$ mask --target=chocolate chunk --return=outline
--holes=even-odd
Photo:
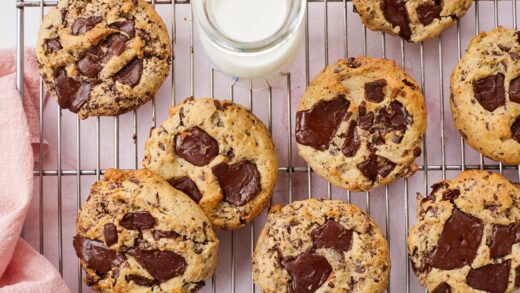
[[[255,164],[249,161],[241,162],[229,165],[225,163],[220,163],[212,168],[213,173],[216,177],[223,192],[224,200],[238,206],[242,206],[254,198],[261,190],[260,174]]]
[[[311,109],[297,112],[296,117],[296,129],[295,134],[297,143],[308,146],[321,151],[328,149],[330,143],[334,137],[338,128],[341,123],[345,119],[350,102],[345,99],[344,95],[340,95],[331,101],[321,101],[315,104]]]
[[[162,238],[166,238],[175,239],[179,237],[181,235],[174,231],[168,231],[156,230],[153,232],[153,236],[155,240],[158,240]]]
[[[400,28],[399,35],[406,40],[410,40],[411,35],[410,22],[406,5],[406,1],[402,0],[380,0],[380,6],[383,12],[385,19],[389,22],[394,26],[398,26]]]
[[[94,46],[86,52],[86,55],[78,61],[77,66],[79,72],[83,75],[92,78],[96,77],[103,68],[101,63],[104,55],[104,53],[100,46]]]
[[[152,287],[159,284],[160,283],[155,280],[149,279],[143,276],[138,275],[134,274],[130,274],[125,276],[125,280],[128,282],[132,281],[136,284],[140,286],[148,287]]]
[[[451,293],[451,287],[445,282],[443,282],[439,284],[431,293]]]
[[[473,87],[474,95],[476,99],[485,110],[492,112],[499,107],[505,105],[505,97],[504,78],[503,74],[499,73],[499,74],[480,79],[473,82]]]
[[[156,219],[148,212],[144,211],[134,212],[126,213],[120,221],[119,224],[123,227],[130,230],[137,230],[150,229],[154,227],[156,223]]]
[[[515,273],[515,285],[516,287],[520,287],[520,266],[518,266],[517,268],[516,266]]]
[[[492,264],[488,265],[475,269],[471,269],[466,277],[466,281],[469,286],[476,289],[492,293],[501,293],[505,292],[508,286],[509,274],[511,263],[510,259],[500,264]]]
[[[75,35],[83,34],[88,31],[92,29],[98,23],[103,19],[99,16],[92,16],[94,17],[85,18],[81,17],[75,20],[72,25],[71,30],[72,30],[72,34]]]
[[[494,224],[492,230],[491,235],[487,242],[490,249],[490,258],[497,258],[504,257],[512,253],[512,245],[520,241],[520,224],[502,225]]]
[[[407,126],[411,124],[413,120],[411,116],[402,103],[398,101],[394,100],[389,105],[389,107],[380,110],[376,118],[376,123],[380,124],[384,127],[395,131],[398,130],[403,132],[407,130]]]
[[[374,116],[375,116],[373,112],[367,112],[366,106],[364,102],[359,105],[358,109],[359,117],[359,127],[365,130],[369,130],[373,125],[374,121]]]
[[[516,118],[514,123],[512,125],[510,129],[511,129],[511,134],[513,139],[520,143],[520,116]]]
[[[342,153],[347,157],[354,157],[360,147],[361,143],[361,142],[357,133],[356,129],[357,125],[356,121],[352,121],[349,126],[347,130],[347,132],[345,136],[345,141],[342,148]]]
[[[352,239],[353,230],[348,230],[343,226],[330,218],[325,224],[315,229],[311,232],[311,236],[313,240],[314,247],[319,248],[331,248],[336,250],[341,253],[343,252],[347,252],[351,249]]]
[[[225,102],[220,101],[216,99],[213,99],[213,102],[216,109],[222,111],[226,110],[226,109],[231,105]]]
[[[442,4],[440,0],[436,0],[434,4],[431,4],[427,3],[419,5],[416,10],[419,21],[424,25],[428,25],[432,23],[434,19],[439,18],[440,18],[440,13],[441,13],[443,9]]]
[[[520,103],[520,77],[518,77],[514,79],[510,82],[509,95],[509,97],[510,101],[516,103]]]
[[[62,47],[58,37],[54,38],[45,39],[44,41],[47,53],[51,53],[57,51],[58,51],[63,48]]]
[[[106,275],[114,266],[121,264],[123,260],[122,256],[118,255],[115,250],[111,250],[105,247],[102,242],[92,240],[76,235],[73,240],[73,245],[75,249],[76,254],[85,264],[89,268],[96,271],[96,273],[102,276]]]
[[[175,136],[175,153],[192,164],[201,167],[207,165],[219,154],[219,146],[217,141],[205,131],[198,127],[194,127]]]
[[[104,234],[105,244],[108,246],[112,246],[112,245],[117,243],[118,241],[118,235],[116,226],[112,223],[106,223],[104,226]]]
[[[107,52],[104,54],[102,62],[107,63],[111,58],[115,56],[119,56],[125,51],[126,47],[126,43],[129,39],[125,36],[120,34],[114,34],[110,36],[105,45],[107,48]]]
[[[84,83],[67,76],[66,70],[61,69],[58,73],[55,79],[55,89],[57,94],[58,102],[60,107],[68,109],[75,113],[77,113],[81,107],[88,99],[93,88],[95,84]]]
[[[135,58],[118,72],[114,75],[114,79],[120,83],[134,87],[138,85],[141,79],[143,68],[143,59]]]
[[[315,291],[323,285],[333,270],[326,258],[310,251],[308,251],[295,258],[289,258],[281,261],[281,265],[289,272],[291,279],[288,288],[289,293],[310,293]]]
[[[174,180],[169,180],[170,185],[186,194],[193,200],[197,203],[199,203],[202,196],[195,182],[188,177],[184,177]]]
[[[452,214],[445,224],[439,240],[435,248],[431,253],[427,261],[432,267],[444,270],[450,270],[463,267],[472,263],[477,253],[478,248],[481,242],[483,233],[484,225],[480,219],[464,213],[455,207]]]
[[[383,101],[385,97],[384,89],[387,85],[387,81],[383,79],[381,79],[373,82],[369,82],[365,83],[364,87],[365,91],[365,99],[370,102],[379,103]]]
[[[422,152],[421,148],[417,147],[413,150],[413,154],[415,157],[419,157],[422,153]]]
[[[117,29],[121,31],[126,34],[129,38],[134,38],[135,36],[135,24],[133,20],[127,20],[125,21],[115,22],[110,24],[109,27],[112,28]]]
[[[359,68],[361,66],[360,62],[355,59],[357,58],[352,57],[347,60],[348,64],[348,67],[351,68]]]
[[[187,263],[183,257],[172,251],[150,250],[146,250],[131,248],[128,252],[129,255],[135,258],[138,263],[156,279],[161,282],[165,282],[172,278],[182,275],[186,269]]]
[[[375,181],[378,175],[384,178],[389,175],[394,168],[397,165],[393,162],[383,157],[375,155],[376,154],[371,154],[368,159],[358,164],[357,163],[357,167],[364,176],[373,181]]]
[[[455,199],[459,197],[461,193],[459,189],[447,189],[443,194],[442,199],[448,201],[452,202],[453,203]]]
[[[193,292],[197,292],[202,288],[205,286],[205,281],[201,281],[193,283],[195,284],[195,287],[193,288]]]

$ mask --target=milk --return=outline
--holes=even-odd
[[[252,79],[265,78],[278,71],[291,62],[300,49],[304,31],[303,18],[306,7],[304,0],[193,0],[192,4],[194,16],[197,21],[200,41],[203,47],[216,69],[230,74],[235,78]]]

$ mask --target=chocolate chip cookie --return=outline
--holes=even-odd
[[[118,115],[137,108],[152,98],[168,75],[171,56],[171,48],[167,30],[159,15],[143,0],[60,0],[55,8],[51,9],[44,19],[40,28],[36,50],[40,73],[48,89],[56,99],[60,106],[78,114],[82,120],[90,116]]]
[[[254,218],[267,206],[272,195],[278,172],[278,164],[272,140],[266,127],[261,121],[245,108],[227,101],[221,101],[208,98],[195,99],[190,97],[183,103],[171,109],[169,118],[159,127],[153,130],[145,146],[143,166],[163,176],[176,188],[190,195],[207,214],[214,226],[225,229],[235,229],[243,226]]]
[[[520,33],[500,27],[490,32],[481,33],[471,41],[465,54],[454,69],[451,79],[451,107],[455,124],[461,134],[473,148],[491,159],[509,164],[520,164]]]
[[[76,253],[86,274],[85,282],[94,289],[101,292],[194,292],[203,286],[205,281],[214,271],[217,259],[218,241],[209,221],[203,212],[188,196],[173,188],[161,177],[147,170],[140,170],[127,172],[114,169],[106,170],[104,178],[93,185],[89,196],[79,212],[76,225],[78,234],[74,237],[73,243]]]
[[[422,138],[426,129],[426,110],[423,96],[416,82],[392,61],[366,57],[360,57],[339,61],[323,70],[309,86],[300,103],[296,118],[296,140],[300,155],[305,159],[317,174],[336,186],[353,191],[367,191],[378,186],[391,183],[398,178],[411,176],[418,168],[414,161],[421,154]]]
[[[420,42],[438,36],[446,29],[460,18],[463,17],[472,4],[473,0],[369,0],[353,0],[355,10],[360,16],[363,23],[370,29],[377,31],[382,31],[394,35],[398,35],[407,41]]]
[[[390,259],[388,245],[375,222],[356,206],[339,201],[310,199],[294,202],[285,206],[272,206],[267,222],[260,235],[253,257],[253,275],[254,281],[264,293],[327,292],[350,292],[355,293],[368,292],[372,293],[385,292],[390,277]]]
[[[444,180],[432,186],[432,192],[425,198],[418,197],[417,222],[410,232],[408,239],[408,251],[414,270],[420,281],[430,292],[487,292],[496,293],[511,292],[520,287],[520,189],[501,175],[483,171],[464,171],[452,180]]]

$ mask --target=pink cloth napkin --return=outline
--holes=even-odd
[[[16,88],[16,71],[14,50],[0,50],[0,292],[22,292],[26,293],[39,292],[69,292],[64,282],[51,263],[19,237],[31,200],[33,185],[33,166],[35,159],[33,152],[39,153],[37,141],[39,141],[38,128],[39,83],[34,53],[30,50],[25,50],[25,75],[24,82],[25,96],[23,104]]]

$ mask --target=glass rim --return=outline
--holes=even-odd
[[[283,24],[277,31],[267,38],[258,41],[250,42],[242,42],[235,40],[224,33],[212,20],[209,12],[211,5],[206,5],[211,1],[220,1],[218,0],[192,0],[192,9],[193,15],[199,26],[207,37],[215,44],[224,49],[235,52],[242,53],[252,53],[265,51],[280,44],[297,30],[300,24],[303,21],[307,0],[287,0],[290,4],[288,12]]]

